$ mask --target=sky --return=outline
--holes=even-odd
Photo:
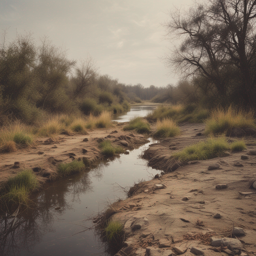
[[[166,25],[170,20],[170,14],[179,10],[186,10],[193,4],[195,0],[0,0],[0,40],[5,35],[6,41],[10,42],[20,35],[31,35],[36,44],[47,38],[51,44],[65,51],[67,58],[75,61],[79,64],[91,58],[98,73],[102,75],[106,74],[122,83],[135,85],[141,83],[145,88],[151,85],[160,86],[165,86],[169,84],[176,84],[180,77],[166,63],[166,58],[171,52],[173,45],[167,35]]]

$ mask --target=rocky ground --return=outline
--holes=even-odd
[[[182,133],[180,137],[164,140],[158,144],[154,144],[144,153],[144,157],[148,159],[150,165],[165,172],[160,176],[150,181],[139,184],[130,190],[130,198],[116,203],[111,206],[117,213],[112,216],[113,220],[121,221],[124,225],[126,246],[117,255],[159,256],[186,255],[256,255],[256,181],[256,144],[255,138],[246,137],[247,150],[237,153],[227,153],[222,157],[201,161],[193,161],[186,165],[180,166],[169,158],[172,153],[198,141],[207,139],[202,134],[205,125],[182,125]]]
[[[100,129],[89,131],[87,135],[61,135],[54,138],[41,138],[36,141],[33,146],[16,152],[5,154],[0,154],[0,189],[8,179],[8,178],[14,176],[21,171],[25,169],[32,169],[36,175],[41,184],[58,178],[57,171],[57,165],[60,163],[68,163],[75,159],[83,161],[88,169],[97,164],[105,158],[101,153],[99,147],[99,143],[106,139],[111,141],[113,145],[120,146],[127,150],[139,147],[140,145],[144,144],[148,141],[144,136],[131,132],[124,132],[122,129],[125,123],[121,124],[114,124],[112,128],[106,129]]]

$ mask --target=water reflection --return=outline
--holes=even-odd
[[[143,179],[145,180],[150,179],[158,172],[147,166],[147,162],[139,157],[142,151],[148,147],[149,143],[138,149],[131,151],[129,155],[122,155],[113,161],[101,163],[98,167],[88,172],[77,175],[51,183],[42,191],[33,197],[34,202],[29,209],[19,213],[18,217],[13,225],[13,218],[1,218],[0,223],[0,255],[6,256],[14,255],[25,256],[34,255],[38,256],[53,255],[57,256],[60,255],[112,255],[105,251],[105,245],[95,233],[94,229],[87,229],[93,225],[90,218],[105,209],[108,204],[117,200],[126,198],[126,193],[122,188],[127,188],[139,180]]]

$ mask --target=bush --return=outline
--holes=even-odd
[[[97,105],[97,102],[93,99],[92,99],[86,98],[88,99],[84,99],[82,103],[81,102],[79,107],[83,114],[88,115],[93,114],[91,115],[99,114],[99,112],[101,112]]]
[[[246,146],[244,141],[236,141],[232,143],[231,143],[230,147],[232,152],[239,152],[247,148],[246,147]]]
[[[115,154],[119,154],[124,152],[123,148],[119,147],[114,147],[111,143],[110,141],[106,140],[102,142],[101,142],[99,146],[99,147],[101,150],[102,154],[108,157],[114,156]]]
[[[130,121],[128,125],[124,126],[123,130],[135,130],[139,133],[149,133],[150,131],[150,126],[147,121],[142,118],[138,117],[134,118]]]
[[[111,111],[112,109],[113,114],[121,114],[123,111],[124,113],[124,111],[123,107],[119,104],[116,104],[111,106]]]
[[[70,125],[72,131],[84,134],[87,134],[86,129],[85,131],[86,121],[84,119],[80,118],[76,118],[71,125],[71,127]]]
[[[85,168],[84,162],[75,160],[69,163],[62,163],[58,165],[58,167],[57,171],[60,176],[63,177],[73,174],[78,173],[84,170]]]
[[[104,112],[103,111],[99,117],[95,117],[91,115],[90,116],[86,123],[86,128],[90,129],[99,128],[107,128],[111,126],[112,125],[111,120],[111,114],[109,112],[105,111]]]
[[[156,127],[157,131],[155,132],[153,136],[156,138],[160,138],[173,137],[181,133],[179,128],[173,120],[169,119],[163,119],[163,121],[158,120],[157,123]]]
[[[22,132],[19,132],[15,134],[13,139],[15,143],[21,146],[29,146],[32,142],[33,141],[31,136]]]
[[[182,162],[187,162],[193,160],[203,160],[210,159],[215,157],[220,156],[226,151],[231,149],[232,151],[236,150],[240,150],[242,149],[241,145],[242,143],[241,142],[237,142],[234,144],[229,145],[225,138],[221,137],[222,138],[211,138],[205,141],[200,142],[194,145],[189,146],[185,148],[181,151],[173,155],[174,157]]]
[[[99,98],[99,102],[102,104],[106,103],[107,104],[110,106],[112,104],[113,100],[113,96],[110,92],[102,91],[101,93],[100,91]]]
[[[27,204],[29,193],[31,191],[32,191],[38,187],[38,182],[35,175],[32,171],[33,170],[23,170],[23,171],[16,175],[15,177],[9,178],[4,187],[5,192],[1,199],[3,199],[8,203],[23,204]]]
[[[227,111],[226,111],[222,109],[216,109],[218,110],[212,112],[211,118],[206,121],[206,128],[205,133],[208,134],[224,134],[224,133],[228,135],[231,132],[232,128],[256,128],[254,117],[254,113],[251,111],[247,112],[241,111],[237,111],[231,107],[229,107]]]
[[[109,242],[113,243],[118,243],[122,242],[124,233],[123,226],[122,224],[118,222],[110,221],[105,229],[106,237]]]

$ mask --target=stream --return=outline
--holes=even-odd
[[[86,172],[50,183],[46,188],[38,193],[34,196],[32,205],[27,209],[19,213],[17,220],[7,233],[4,239],[0,242],[0,255],[5,256],[17,255],[18,256],[28,256],[32,255],[39,256],[66,256],[64,255],[88,256],[101,255],[110,256],[111,253],[106,252],[106,244],[102,242],[99,236],[93,227],[92,218],[105,209],[112,203],[120,199],[125,199],[127,196],[126,191],[136,183],[142,180],[150,180],[159,172],[147,166],[147,161],[140,158],[141,153],[154,141],[150,138],[150,142],[137,149],[130,151],[129,155],[122,154],[114,160],[101,163],[98,167]],[[127,121],[136,116],[145,116],[154,108],[151,106],[135,106],[127,113],[113,120],[121,123]],[[1,221],[0,226],[0,233],[4,229]]]

